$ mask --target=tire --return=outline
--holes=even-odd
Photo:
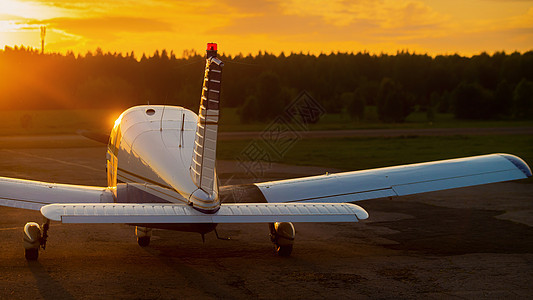
[[[283,257],[287,257],[291,255],[293,249],[293,245],[288,245],[282,246],[276,245],[276,251],[278,255]]]
[[[137,237],[137,241],[139,245],[139,246],[143,247],[147,247],[150,243],[150,237],[148,236],[144,236],[146,237]]]
[[[31,248],[29,249],[25,249],[25,258],[29,261],[34,261],[38,259],[39,249],[37,248]]]

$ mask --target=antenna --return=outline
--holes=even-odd
[[[40,28],[41,46],[41,50],[42,50],[41,54],[44,54],[45,37],[46,35],[46,28],[45,26],[41,26]]]

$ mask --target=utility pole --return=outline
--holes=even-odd
[[[41,51],[42,49],[41,53],[44,54],[45,37],[46,33],[46,28],[45,26],[41,26],[40,28],[41,32],[40,37],[41,35]]]

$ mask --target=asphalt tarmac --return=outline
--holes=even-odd
[[[41,213],[0,206],[0,299],[144,299],[211,299],[215,298],[244,299],[309,299],[372,298],[387,299],[410,298],[448,298],[471,299],[532,298],[533,289],[533,184],[510,182],[398,198],[362,201],[357,203],[369,211],[370,219],[358,223],[316,224],[295,224],[297,233],[293,255],[288,258],[277,257],[269,240],[267,224],[221,225],[217,229],[221,236],[231,237],[230,241],[218,240],[213,233],[208,234],[204,244],[199,234],[156,230],[149,247],[142,248],[137,245],[132,227],[125,225],[72,225],[52,223],[47,247],[36,262],[26,262],[22,242],[22,228],[27,221],[42,221]],[[18,147],[0,147],[0,176],[76,184],[105,185],[105,148],[95,143],[70,141],[62,144],[41,141],[36,144],[23,144]],[[311,175],[337,171],[326,168],[274,165],[264,180]],[[250,181],[235,162],[223,161],[218,166],[222,182],[231,184]]]

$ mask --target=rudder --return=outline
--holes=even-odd
[[[198,117],[193,156],[191,164],[191,176],[196,186],[202,190],[210,196],[211,200],[218,200],[218,188],[216,180],[215,164],[216,160],[216,150],[218,126],[220,93],[221,83],[222,68],[224,64],[217,56],[216,44],[208,44],[205,72],[203,84],[201,100]]]

